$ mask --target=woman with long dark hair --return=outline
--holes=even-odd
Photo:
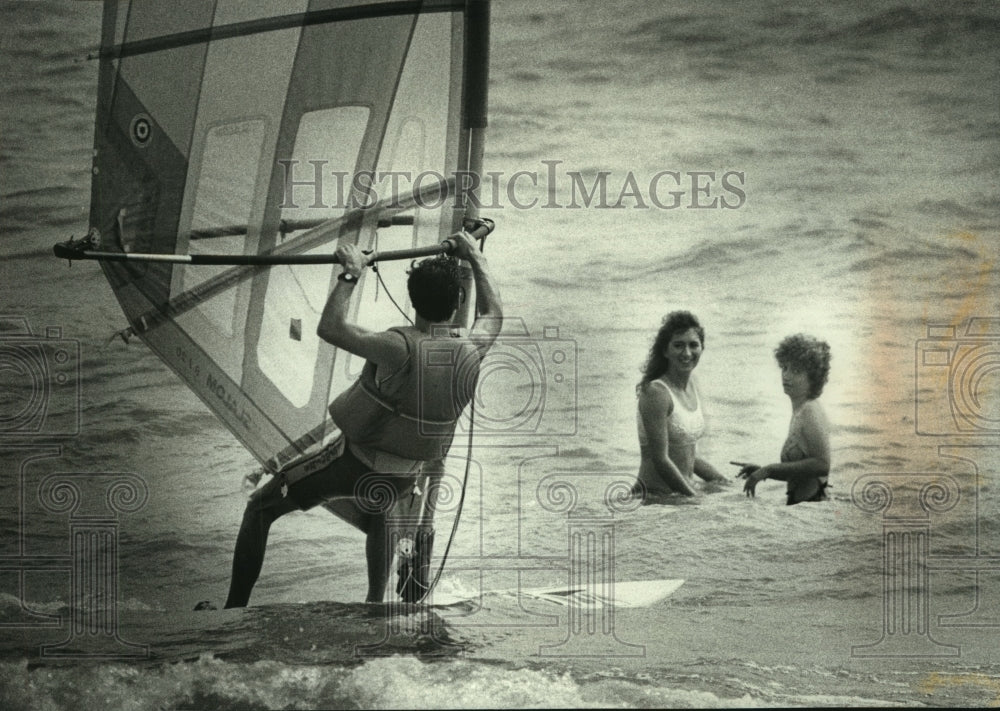
[[[641,458],[638,480],[633,489],[634,494],[641,496],[671,494],[694,496],[699,493],[694,482],[695,475],[710,483],[727,481],[714,467],[697,455],[697,441],[704,434],[705,424],[700,395],[692,375],[704,350],[705,332],[697,318],[688,311],[674,311],[665,317],[652,346],[637,391],[638,401],[637,424]]]

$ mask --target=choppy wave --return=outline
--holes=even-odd
[[[92,708],[183,708],[188,709],[363,708],[734,708],[788,706],[866,706],[893,703],[850,691],[860,688],[860,674],[846,672],[838,674],[819,668],[807,672],[817,691],[795,690],[795,670],[756,665],[746,666],[750,681],[711,682],[697,666],[689,670],[662,670],[654,675],[636,674],[613,668],[591,673],[579,678],[558,669],[522,668],[463,660],[427,663],[406,657],[389,657],[349,666],[293,664],[268,660],[246,663],[232,662],[204,654],[194,660],[163,666],[106,663],[99,666],[54,666],[31,669],[24,663],[0,662],[0,700],[9,709]],[[907,681],[882,681],[894,687],[889,694],[904,702],[912,692]],[[740,660],[729,660],[726,665],[741,665]]]
[[[9,709],[90,708],[158,708],[225,709],[326,708],[362,709],[421,708],[602,708],[610,706],[662,708],[742,707],[768,703],[756,702],[750,693],[730,699],[712,692],[646,685],[630,680],[594,677],[582,685],[567,674],[462,662],[428,664],[402,657],[371,661],[355,667],[342,668],[319,665],[290,665],[273,660],[246,664],[232,663],[207,655],[195,661],[154,668],[143,668],[111,663],[99,667],[65,668],[28,671],[24,664],[0,663],[1,699]],[[851,697],[841,697],[850,705]]]
[[[828,45],[838,48],[869,47],[874,40],[884,47],[888,41],[913,42],[913,52],[923,52],[994,40],[1000,35],[1000,17],[984,12],[981,4],[971,4],[970,11],[963,11],[961,5],[945,8],[928,2],[920,6],[899,4],[885,9],[870,6],[795,8],[775,9],[766,5],[747,3],[735,12],[701,10],[693,12],[683,9],[669,10],[657,17],[641,20],[627,31],[631,46],[650,51],[677,48],[702,54],[751,50],[758,54],[762,48],[783,48],[790,42],[801,45]],[[861,16],[844,20],[838,11],[848,14],[854,9]],[[739,26],[744,32],[734,32]]]
[[[874,40],[884,41],[888,39],[903,38],[915,40],[915,50],[923,52],[944,47],[952,47],[979,40],[994,40],[1000,36],[1000,18],[980,12],[963,12],[961,5],[946,9],[932,4],[924,7],[901,5],[860,19],[832,29],[800,36],[798,42],[805,43],[864,44]]]

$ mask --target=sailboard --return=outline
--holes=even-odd
[[[341,269],[329,259],[338,241],[347,239],[367,251],[430,254],[452,233],[475,220],[486,120],[490,0],[175,0],[171,2],[105,0],[103,12],[88,239],[56,247],[58,257],[97,257],[129,323],[125,336],[138,336],[189,386],[269,473],[318,450],[338,434],[327,413],[328,404],[360,375],[363,360],[320,341],[315,332],[324,303]],[[401,324],[400,310],[408,314],[405,262],[382,262],[377,274],[367,269],[352,301],[352,319],[375,331]],[[399,503],[426,528],[432,524],[433,496],[429,493]],[[329,504],[330,511],[361,528],[363,516],[351,501]],[[456,326],[470,324],[472,288],[460,312]]]
[[[683,585],[684,579],[658,579],[660,580],[617,581],[612,585],[593,588],[584,585],[563,587],[509,588],[485,591],[472,595],[465,595],[435,591],[431,595],[431,601],[434,606],[448,607],[482,600],[489,597],[520,598],[541,601],[562,607],[584,609],[593,607],[640,608],[650,607],[664,600]]]

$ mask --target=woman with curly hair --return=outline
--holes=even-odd
[[[698,391],[692,375],[704,349],[705,333],[697,318],[688,311],[674,311],[665,317],[653,344],[637,389],[638,402],[637,425],[641,456],[640,471],[632,493],[645,498],[649,494],[677,494],[694,497],[698,492],[694,485],[695,474],[706,481],[721,482],[727,481],[713,466],[697,456],[696,444],[706,428]]]
[[[831,356],[829,345],[825,342],[804,334],[796,334],[783,339],[774,353],[781,371],[783,388],[792,403],[792,416],[788,434],[781,451],[780,462],[759,467],[752,464],[743,465],[738,476],[746,479],[744,490],[747,496],[754,497],[757,484],[764,479],[775,479],[787,482],[787,504],[825,500],[830,468],[830,427],[823,409],[818,399],[828,378]]]

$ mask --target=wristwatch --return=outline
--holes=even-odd
[[[338,280],[352,284],[356,284],[358,281],[358,277],[351,273],[346,271],[338,274]]]

